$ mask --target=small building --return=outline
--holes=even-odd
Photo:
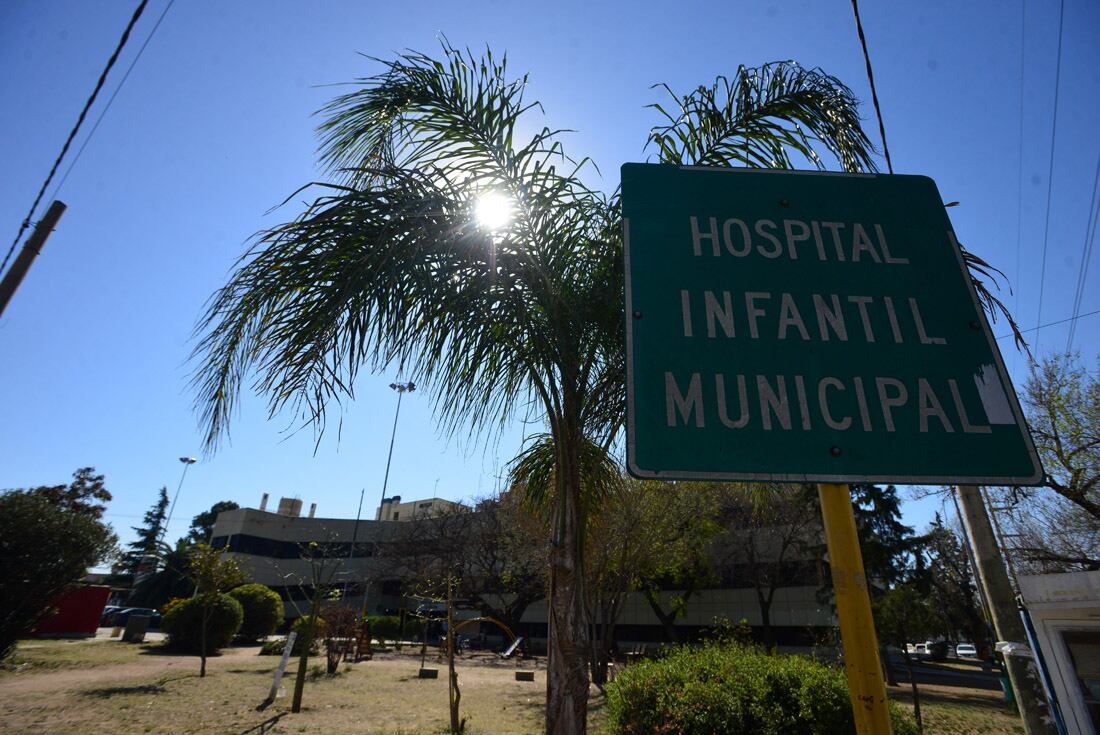
[[[1087,734],[1100,732],[1100,570],[1068,573],[1018,576],[1018,583],[1024,604],[1030,616],[1036,638],[1047,666],[1052,688],[1068,732]]]

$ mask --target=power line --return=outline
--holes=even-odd
[[[147,47],[173,4],[175,0],[170,0],[167,4],[142,45],[128,67],[121,80],[104,107],[92,128],[69,164],[64,174],[58,182],[49,198],[55,199],[90,141],[95,134],[102,121]]]
[[[1053,175],[1058,109],[1064,21],[1064,11],[1065,1],[1061,0],[1056,65],[1056,70],[1050,156],[1048,175],[1048,186],[1040,279],[1040,289],[1039,293],[1035,347],[1037,353],[1040,337],[1041,319],[1045,286],[1045,275],[1048,246]]]
[[[851,0],[856,23],[858,36],[861,44],[874,106],[880,130],[880,134],[883,144],[884,155],[889,173],[893,174],[892,164],[887,143],[883,120],[875,86],[871,61],[869,55],[867,44],[859,13],[857,0]]]
[[[1096,173],[1094,177],[1094,184],[1090,202],[1090,208],[1082,250],[1081,265],[1075,292],[1074,305],[1071,313],[1075,316],[1080,312],[1086,278],[1094,243],[1098,215],[1100,215],[1100,200],[1097,196],[1098,188],[1100,181],[1100,156],[1098,156]],[[1076,321],[1070,327],[1067,340],[1066,353],[1071,352],[1076,330]]]
[[[1026,27],[1026,0],[1021,0],[1020,69],[1019,110],[1018,151],[1018,171],[1017,192],[1018,196],[1016,245],[1015,300],[1014,310],[1018,312],[1019,306],[1019,291],[1021,263],[1022,197],[1023,161],[1024,116],[1025,99],[1024,90],[1025,67]]]
[[[1100,309],[1083,314],[1076,315],[1068,318],[1040,325],[1036,327],[1022,330],[1019,331],[1022,334],[1034,331],[1051,326],[1062,324],[1068,322],[1074,322],[1079,319],[1098,314],[1100,314]],[[1013,332],[995,337],[999,340],[1014,336]]]
[[[0,265],[0,273],[2,273],[23,234],[30,225],[35,211],[66,153],[77,134],[88,112],[105,82],[107,76],[125,45],[133,28],[146,7],[148,0],[141,0],[121,37],[119,42],[101,74],[92,93],[88,99],[66,141],[41,187],[27,215],[21,224],[17,235]]]

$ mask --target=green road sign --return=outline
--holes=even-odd
[[[627,321],[628,469],[634,476],[648,478],[924,483],[1038,484],[1044,476],[994,339],[971,284],[935,182],[921,176],[840,174],[628,164],[622,166]]]

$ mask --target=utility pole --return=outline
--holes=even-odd
[[[958,485],[956,492],[965,527],[972,545],[978,574],[998,641],[1027,645],[1027,636],[979,488],[975,486]],[[1046,700],[1034,658],[1021,656],[1006,652],[1004,656],[1006,670],[1028,735],[1055,735],[1056,731]]]
[[[25,276],[34,260],[40,253],[46,241],[66,209],[66,205],[58,200],[54,200],[27,240],[19,254],[0,283],[0,317]]]

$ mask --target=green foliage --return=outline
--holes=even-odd
[[[228,594],[240,603],[245,614],[238,636],[243,639],[257,640],[272,634],[284,618],[284,608],[282,600],[278,594],[264,585],[253,583],[239,586],[230,590]]]
[[[281,656],[285,650],[286,638],[274,638],[264,642],[260,650],[259,655],[268,655]],[[319,643],[315,640],[308,653],[312,656],[318,655],[320,651]],[[292,655],[300,654],[301,650],[299,641],[296,639],[295,645],[292,651]]]
[[[423,620],[410,615],[406,617],[402,632],[403,638],[407,640],[421,640],[425,624]]]
[[[304,615],[295,619],[290,629],[298,634],[298,641],[295,645],[294,650],[296,654],[300,649],[300,643],[306,640],[309,627],[310,615]],[[327,632],[327,625],[325,621],[322,617],[318,616],[316,619],[311,642],[311,650],[317,642],[325,637]]]
[[[928,596],[921,594],[915,587],[906,585],[895,588],[873,602],[874,619],[876,632],[882,641],[903,648],[911,641],[923,641],[934,635],[943,635],[946,631],[947,625],[941,609],[931,604]]]
[[[190,544],[210,543],[213,531],[218,515],[222,512],[238,509],[240,506],[234,501],[219,501],[208,510],[200,513],[193,517],[188,533],[187,540]]]
[[[105,503],[112,499],[112,495],[105,487],[105,476],[94,474],[94,467],[84,467],[73,473],[73,480],[69,485],[43,486],[30,489],[28,493],[45,499],[62,510],[80,513],[100,519],[106,507]]]
[[[817,735],[839,735],[856,732],[844,673],[800,656],[771,656],[745,645],[708,643],[697,649],[681,648],[662,659],[637,663],[622,672],[607,688],[608,732],[627,735],[649,733],[787,735],[794,733]],[[914,732],[901,714],[893,711],[895,735]]]
[[[399,639],[402,633],[400,617],[396,616],[370,616],[369,619],[371,635],[381,643],[388,641],[393,641]]]
[[[116,538],[109,526],[98,520],[101,511],[82,503],[68,502],[63,495],[60,502],[43,493],[16,491],[0,493],[0,601],[0,660],[11,653],[17,638],[27,633],[50,612],[50,603],[90,567],[106,558],[114,548]]]
[[[148,556],[158,556],[157,544],[164,524],[169,503],[166,487],[162,487],[159,491],[158,497],[151,508],[144,514],[142,526],[132,528],[136,535],[135,540],[127,544],[128,551],[123,558],[121,566],[122,571],[132,574],[138,572],[144,559]]]
[[[205,618],[207,629],[206,634],[207,638],[206,653],[211,654],[229,645],[240,628],[243,618],[243,610],[239,602],[226,594],[219,594],[205,606],[200,598],[191,598],[171,607],[162,619],[162,629],[168,634],[168,645],[175,650],[202,655],[202,630]]]

